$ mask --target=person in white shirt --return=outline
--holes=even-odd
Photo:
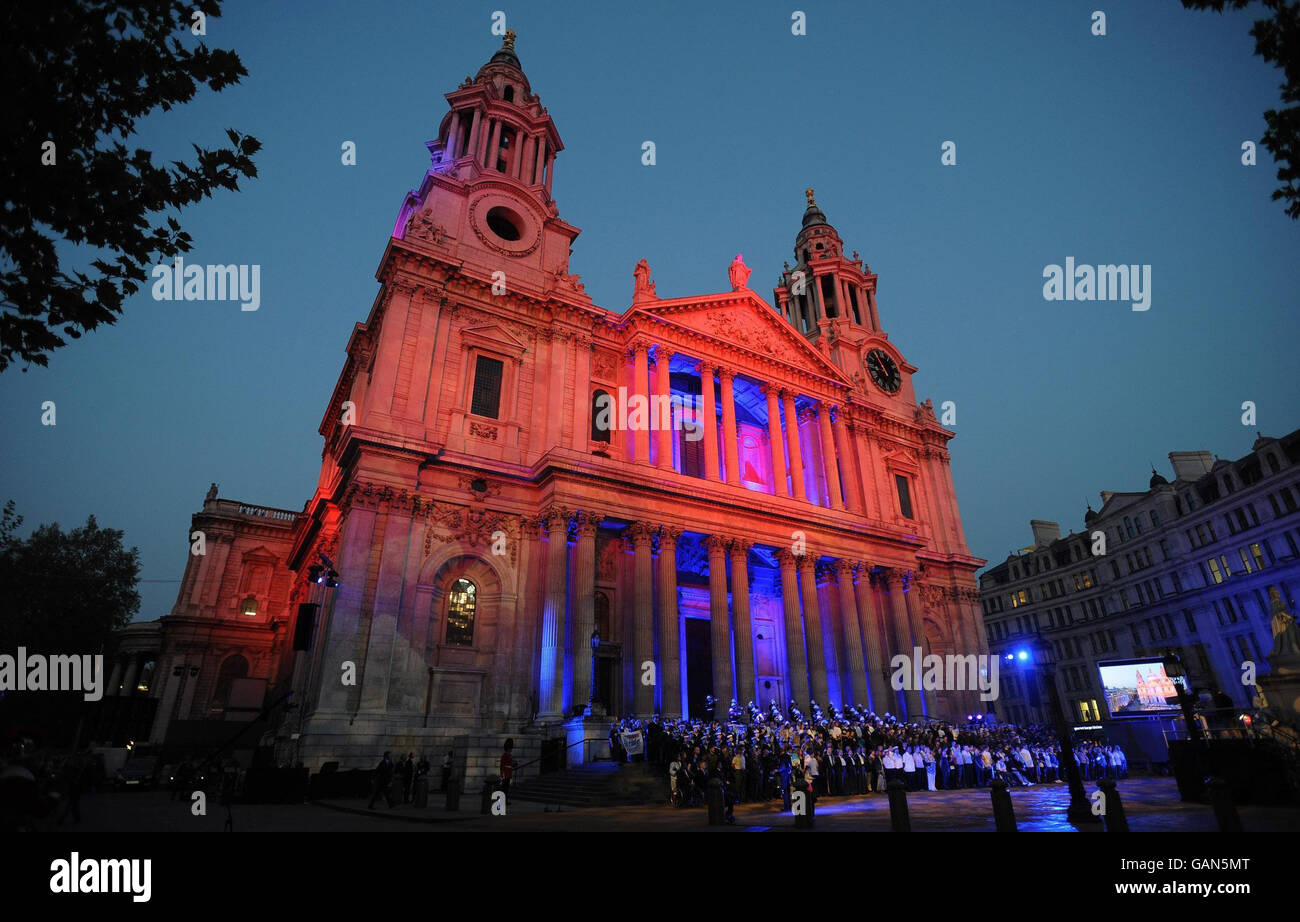
[[[908,791],[918,790],[919,786],[917,776],[915,759],[912,747],[908,747],[903,751],[902,758],[902,764],[905,786]]]
[[[933,752],[927,747],[922,747],[922,758],[927,779],[928,791],[936,791],[936,771],[937,773],[936,761]]]
[[[1019,755],[1022,764],[1026,772],[1037,781],[1042,779],[1037,776],[1035,762],[1027,746],[1022,746]]]

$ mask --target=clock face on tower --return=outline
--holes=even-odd
[[[873,349],[868,352],[865,361],[866,368],[873,382],[883,390],[891,394],[897,393],[901,386],[901,375],[897,365],[887,352],[879,349]]]

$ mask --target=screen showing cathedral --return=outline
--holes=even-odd
[[[1098,668],[1105,698],[1111,717],[1116,718],[1132,717],[1175,716],[1182,712],[1176,700],[1178,690],[1173,680],[1166,675],[1163,661],[1159,659],[1141,659],[1098,663]]]

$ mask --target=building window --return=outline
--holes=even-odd
[[[472,645],[477,601],[477,587],[471,580],[462,578],[455,580],[448,597],[446,642],[450,645],[468,646]]]
[[[1239,555],[1245,572],[1250,574],[1253,570],[1251,559],[1248,555],[1246,548],[1239,548]]]
[[[1225,575],[1220,568],[1218,560],[1211,558],[1208,562],[1213,580],[1216,584],[1224,582]]]
[[[895,477],[900,507],[903,517],[910,519],[914,518],[912,508],[908,478],[900,474],[896,474]]]
[[[254,597],[250,596],[242,600],[240,607],[241,614],[250,617],[256,617],[258,610],[258,605],[257,601]]]
[[[1263,570],[1266,566],[1265,560],[1260,543],[1252,543],[1249,547],[1257,568]]]
[[[610,600],[608,595],[603,592],[596,592],[594,598],[594,617],[595,627],[603,640],[608,641],[612,638],[610,620]]]
[[[470,413],[492,419],[499,419],[501,391],[504,363],[500,360],[480,355],[476,357],[475,375]]]
[[[1171,580],[1175,593],[1180,593],[1183,591],[1180,578],[1178,573],[1175,571],[1170,574]]]
[[[1189,609],[1184,609],[1183,612],[1187,629],[1190,634],[1197,634],[1197,628],[1192,611]]]
[[[1159,519],[1156,511],[1153,510],[1149,513],[1153,528],[1154,527],[1159,527]]]
[[[592,395],[590,440],[596,442],[611,443],[611,426],[613,409],[611,397],[604,389],[597,389]]]

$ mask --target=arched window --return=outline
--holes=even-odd
[[[460,577],[452,586],[448,597],[446,643],[450,645],[472,646],[477,600],[477,587],[472,581]]]
[[[598,389],[593,393],[591,408],[591,441],[607,443],[611,442],[611,430],[613,407],[610,395],[604,389]]]
[[[240,613],[249,617],[256,617],[258,610],[257,600],[252,596],[245,597],[240,605]]]
[[[596,592],[595,597],[594,613],[595,626],[603,641],[609,641],[611,637],[610,612],[610,599],[604,592]]]
[[[225,710],[228,705],[234,680],[248,677],[249,662],[241,655],[235,654],[226,659],[220,667],[213,696],[211,709],[215,711]]]
[[[509,102],[514,102],[514,87],[511,85],[506,85],[503,94],[504,101]]]

